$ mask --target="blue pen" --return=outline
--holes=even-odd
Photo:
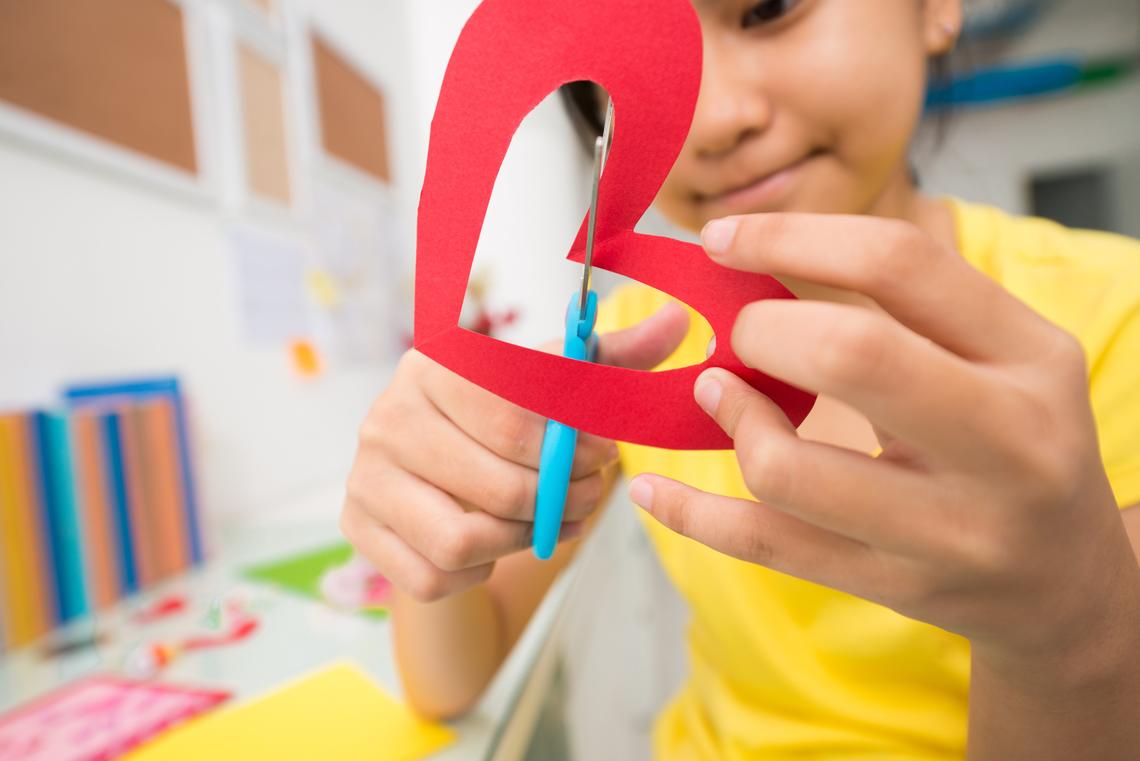
[[[535,521],[532,545],[535,556],[542,560],[550,558],[558,541],[577,440],[578,430],[554,420],[547,420],[540,456],[539,476],[535,507]],[[607,110],[603,135],[596,140],[594,150],[594,169],[587,232],[586,250],[580,292],[573,295],[566,309],[563,355],[569,358],[586,361],[594,361],[598,339],[594,333],[597,311],[597,295],[589,288],[593,254],[600,178],[612,136],[613,106],[611,102]]]

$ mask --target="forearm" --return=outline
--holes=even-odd
[[[417,712],[432,718],[448,718],[462,713],[471,707],[485,688],[505,657],[507,648],[502,620],[490,591],[485,584],[436,602],[421,603],[399,592],[395,593],[393,611],[393,633],[396,657],[407,699]]]
[[[970,697],[968,758],[972,761],[996,761],[1000,759],[1031,758],[1037,761],[1093,759],[1100,761],[1134,759],[1140,748],[1140,589],[1135,568],[1125,570],[1115,589],[1105,595],[1106,613],[1100,625],[1090,625],[1087,638],[1064,655],[1045,653],[1036,658],[1011,658],[992,655],[976,647],[973,652]]]

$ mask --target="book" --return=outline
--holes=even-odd
[[[140,590],[149,587],[159,579],[157,556],[158,552],[155,519],[148,498],[145,446],[142,438],[141,421],[137,407],[132,404],[124,404],[120,413],[120,434],[123,469],[126,489],[131,543],[133,548],[137,579]]]
[[[6,594],[5,638],[9,647],[16,647],[27,643],[46,632],[55,620],[54,585],[51,581],[46,544],[31,477],[30,446],[32,442],[27,416],[23,414],[0,415],[0,539],[4,542],[0,556],[5,569]]]
[[[82,409],[74,414],[72,420],[72,433],[81,529],[83,533],[90,605],[94,610],[105,610],[126,593],[122,576],[122,559],[116,532],[104,438],[101,434],[101,413]]]
[[[174,377],[157,377],[121,381],[72,385],[64,389],[64,398],[70,406],[77,408],[92,405],[104,405],[115,400],[134,402],[155,398],[167,398],[171,401],[177,440],[178,480],[182,496],[184,530],[189,545],[191,562],[201,564],[205,555],[192,462],[191,442],[184,400],[178,379]]]
[[[100,418],[100,432],[103,438],[107,463],[106,471],[108,479],[116,541],[120,553],[119,558],[122,575],[122,588],[125,595],[133,594],[140,588],[136,565],[132,535],[128,488],[123,455],[121,430],[122,426],[121,412],[117,410],[107,410]]]
[[[190,547],[183,517],[185,509],[179,476],[178,449],[175,415],[172,401],[167,397],[140,401],[137,408],[144,456],[144,478],[148,509],[152,516],[155,532],[157,573],[161,579],[190,567]]]
[[[88,610],[84,576],[84,566],[72,464],[68,419],[64,414],[40,411],[32,414],[38,446],[38,477],[47,539],[50,543],[59,623],[65,623],[85,614]]]

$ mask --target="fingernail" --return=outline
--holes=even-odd
[[[711,221],[704,226],[701,235],[702,244],[710,255],[717,256],[725,254],[730,246],[735,235],[739,224],[738,220],[733,218],[726,218]]]
[[[714,378],[709,378],[702,375],[696,382],[694,393],[694,397],[699,406],[709,415],[715,415],[722,393],[722,386],[720,382]]]
[[[630,482],[628,494],[631,500],[636,504],[647,510],[651,509],[652,504],[653,490],[651,485],[646,478],[638,477]]]

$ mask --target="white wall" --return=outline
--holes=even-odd
[[[1037,173],[1094,165],[1135,165],[1140,157],[1140,76],[1134,74],[1124,82],[1073,94],[1045,97],[1011,105],[959,110],[951,115],[945,143],[934,146],[931,129],[919,142],[918,159],[923,185],[931,191],[959,196],[976,202],[993,204],[1015,213],[1029,212],[1028,182]],[[1068,51],[1095,57],[1136,51],[1140,44],[1140,5],[1132,0],[1059,0],[1045,17],[1006,52],[1012,61]],[[1122,196],[1131,207],[1117,212],[1120,218],[1140,218],[1140,198]],[[1124,182],[1137,182],[1133,171],[1125,174]]]
[[[256,346],[245,341],[235,263],[225,237],[226,222],[236,214],[215,196],[171,192],[131,174],[94,166],[65,153],[0,134],[0,408],[54,402],[60,385],[71,380],[173,371],[184,379],[190,400],[204,506],[215,533],[234,516],[277,509],[306,492],[342,482],[350,463],[358,423],[391,371],[391,359],[333,368],[321,377],[305,381],[292,372],[284,346]],[[384,87],[389,104],[396,183],[391,195],[396,219],[409,219],[414,202],[408,156],[411,83],[405,22],[400,4],[344,0],[334,3],[312,0],[298,8]],[[406,226],[395,235],[398,256],[410,260],[412,245]],[[260,220],[292,234],[300,223],[271,215]],[[204,81],[205,95],[212,98],[214,82]],[[334,516],[340,505],[328,504],[329,515]]]

